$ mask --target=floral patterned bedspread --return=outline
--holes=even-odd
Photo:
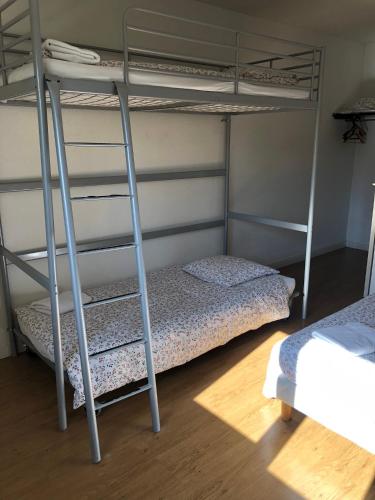
[[[147,273],[155,369],[157,373],[185,363],[247,331],[256,329],[265,324],[289,316],[288,291],[282,278],[277,275],[261,278],[230,288],[204,282],[184,272],[179,265]],[[142,344],[123,346],[126,342],[141,338],[142,332],[139,298],[98,306],[85,311],[89,354],[97,354],[90,359],[94,397],[146,377],[144,348]],[[74,408],[84,404],[84,397],[78,348],[73,312],[61,315],[62,340],[65,366],[71,383],[75,390]],[[43,347],[53,360],[53,341],[51,331],[51,318],[26,306],[15,309],[22,332]],[[85,290],[94,300],[137,291],[137,282],[134,277],[121,282]],[[103,350],[119,348],[100,354]]]
[[[223,69],[215,69],[209,66],[199,66],[191,64],[182,64],[167,62],[135,61],[129,61],[129,69],[136,70],[156,71],[162,73],[172,73],[212,78],[217,79],[234,80],[236,77],[235,67]],[[264,84],[270,84],[282,86],[293,86],[298,85],[299,81],[298,75],[290,70],[280,70],[254,65],[246,68],[241,67],[239,71],[239,80]],[[98,65],[106,67],[116,67],[123,68],[123,60],[102,60]]]
[[[349,367],[355,365],[357,370],[360,362],[364,360],[372,363],[370,365],[366,362],[366,369],[374,370],[375,366],[375,353],[356,357],[346,353],[338,352],[338,349],[327,344],[323,350],[321,341],[312,338],[312,331],[318,327],[324,327],[338,325],[343,325],[349,322],[360,322],[375,328],[375,294],[363,299],[323,319],[288,337],[282,341],[279,347],[279,366],[286,377],[294,383],[301,382],[302,379],[309,379],[319,376],[319,372],[324,379],[323,371],[326,370],[326,375],[330,371],[335,371],[335,363],[338,367],[339,359],[346,357],[344,361],[349,372]],[[335,351],[333,358],[331,349]]]

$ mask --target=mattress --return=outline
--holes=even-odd
[[[281,399],[300,411],[371,452],[375,453],[375,374],[375,353],[364,356],[354,356],[327,343],[312,338],[312,331],[317,327],[341,325],[351,321],[357,321],[375,327],[375,295],[371,295],[340,311],[288,337],[273,347],[268,366],[263,392],[266,397]]]
[[[185,363],[247,331],[256,329],[264,324],[290,316],[288,303],[292,284],[289,280],[289,290],[284,279],[277,275],[264,277],[230,288],[204,282],[186,273],[178,266],[147,273],[155,369],[157,373]],[[142,323],[138,298],[91,308],[85,312],[93,391],[95,397],[146,377],[144,348],[141,344],[123,345],[142,336]],[[53,346],[51,318],[24,305],[15,309],[21,331],[44,357],[53,360]],[[74,317],[72,312],[61,315],[62,343],[65,369],[75,390],[74,401],[75,409],[84,403],[84,397]],[[85,290],[95,300],[132,292],[137,289],[137,279],[131,278],[121,282]]]
[[[234,82],[214,77],[213,72],[207,71],[207,78],[201,71],[199,75],[190,74],[182,71],[178,74],[169,74],[162,71],[133,68],[129,70],[129,81],[133,84],[177,88],[228,93],[234,93]],[[100,81],[123,81],[123,70],[121,66],[104,66],[75,63],[49,58],[43,58],[45,73],[63,78],[90,79]],[[300,99],[309,99],[309,90],[298,88],[290,88],[281,86],[272,86],[260,83],[253,84],[246,81],[240,81],[238,90],[240,94],[249,95],[258,95]],[[32,62],[17,68],[8,74],[8,82],[12,83],[26,79],[34,76],[34,70]]]

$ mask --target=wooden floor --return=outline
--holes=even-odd
[[[109,409],[98,418],[103,455],[102,463],[95,466],[89,463],[88,436],[83,410],[69,412],[69,430],[63,434],[56,430],[56,411],[53,373],[36,358],[26,355],[0,361],[0,388],[1,400],[0,423],[0,499],[153,499],[302,499],[375,499],[375,457],[300,414],[291,422],[286,424],[279,420],[279,402],[264,399],[261,392],[269,352],[276,341],[303,326],[299,318],[300,304],[296,304],[290,319],[267,326],[255,333],[247,334],[185,366],[158,377],[162,431],[158,434],[151,433],[147,399],[144,394]],[[312,270],[311,321],[361,298],[365,266],[365,253],[344,249],[313,260]],[[301,284],[302,266],[296,265],[284,270]],[[71,405],[72,392],[68,390],[69,409]]]

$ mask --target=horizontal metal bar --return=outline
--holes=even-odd
[[[4,11],[17,1],[18,0],[10,0],[6,1],[1,7],[0,5],[0,13]]]
[[[64,142],[65,146],[76,147],[123,147],[127,145],[124,143],[115,143],[107,142],[109,143],[95,142]]]
[[[0,72],[3,72],[10,69],[15,68],[32,61],[32,56],[24,58],[23,59],[15,60],[9,63],[4,66],[0,66]]]
[[[91,357],[103,354],[109,352],[128,346],[132,346],[140,344],[145,344],[146,340],[143,338],[132,341],[128,342],[127,342],[123,344],[110,348],[93,353],[94,354],[89,354],[90,359]]]
[[[122,250],[135,248],[137,244],[133,243],[129,243],[129,244],[113,246],[114,247],[107,247],[84,250],[77,251],[77,255],[80,255],[93,254],[105,252]]]
[[[260,60],[254,61],[254,63],[259,64],[277,61],[279,60],[283,60],[285,58],[283,57],[270,57],[272,58],[268,58]],[[289,56],[294,57],[306,55],[310,54],[314,54],[314,50],[310,50],[306,51],[296,52],[289,54]],[[313,62],[313,60],[310,61]]]
[[[98,306],[112,303],[125,300],[129,300],[133,298],[136,298],[141,296],[140,292],[133,292],[135,293],[130,293],[116,296],[111,298],[98,300],[83,304],[83,308],[85,309],[89,309]]]
[[[224,225],[224,220],[220,219],[221,220],[215,220],[191,224],[187,225],[175,226],[165,228],[146,231],[142,233],[143,240],[148,240],[171,236],[221,227]],[[78,252],[81,252],[89,250],[101,250],[106,248],[111,249],[117,249],[119,246],[126,245],[133,243],[134,235],[131,233],[126,235],[97,240],[92,240],[84,242],[78,243],[77,248]],[[47,252],[45,248],[39,248],[17,252],[17,255],[25,261],[43,259],[47,257]],[[65,245],[57,245],[56,253],[59,257],[68,253]]]
[[[224,176],[226,171],[220,167],[215,169],[210,169],[175,171],[146,172],[137,174],[137,182],[147,182],[204,178]],[[112,173],[111,175],[85,176],[70,177],[70,187],[83,187],[126,184],[128,180],[126,174],[117,175]],[[42,190],[42,181],[38,179],[12,179],[14,180],[0,181],[0,193],[20,192]],[[56,190],[59,186],[58,178],[52,178],[52,187]]]
[[[107,402],[101,403],[97,401],[95,401],[95,410],[99,410],[129,398],[151,389],[151,386],[148,384],[145,385],[127,394],[111,400]]]
[[[5,32],[8,28],[16,24],[20,21],[31,14],[29,9],[26,9],[15,17],[3,25],[2,26],[0,29],[0,33],[1,33]]]
[[[280,97],[257,95],[234,94],[219,92],[181,89],[165,87],[161,87],[142,85],[128,84],[129,96],[146,97],[154,97],[187,101],[194,103],[202,103],[207,104],[211,103],[220,104],[268,107],[283,108],[293,110],[313,110],[317,108],[317,103],[308,99],[300,99]]]
[[[0,51],[7,51],[13,47],[23,42],[31,40],[31,36],[29,32],[28,34],[18,37],[16,37],[10,42],[2,48],[1,47]]]
[[[4,247],[0,247],[0,251],[3,256],[9,261],[25,273],[35,281],[48,290],[50,287],[49,282],[49,278],[28,264],[17,255]]]
[[[285,42],[299,46],[310,49],[317,48],[312,45],[306,43],[284,39],[279,37],[252,32],[239,31],[239,30],[227,26],[219,25],[195,19],[183,17],[177,15],[141,7],[132,6],[127,8],[124,14],[124,20],[126,21],[131,11],[132,12],[138,12],[142,13],[184,22],[198,26],[216,29],[225,32],[229,32],[234,34],[238,33],[242,35],[248,36],[252,35],[269,40],[275,40],[279,42]]]
[[[127,25],[127,30],[131,31],[158,36],[169,38],[176,40],[191,42],[211,46],[222,48],[226,48],[236,50],[235,43],[231,44],[220,43],[207,40],[197,39],[191,37],[183,36],[162,31],[158,30],[154,30],[142,28],[132,25]]]
[[[0,51],[6,53],[10,54],[26,56],[30,54],[30,51],[15,49],[4,49]]]
[[[199,57],[191,56],[183,54],[176,54],[172,52],[155,50],[155,49],[146,48],[142,48],[130,46],[129,49],[134,55],[146,55],[150,54],[162,58],[167,58],[173,60],[181,61],[181,60],[198,63],[207,64],[213,66],[223,66],[234,65],[235,61],[224,59],[226,60],[220,60],[208,58]]]
[[[290,230],[307,233],[307,224],[302,224],[284,221],[276,219],[262,217],[254,215],[243,213],[233,212],[229,212],[228,217],[231,219],[260,224],[261,224]]]
[[[127,199],[131,198],[131,195],[127,194],[112,194],[110,195],[100,195],[94,196],[96,195],[81,196],[71,197],[72,202],[73,201],[87,201],[108,200]]]

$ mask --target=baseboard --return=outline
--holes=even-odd
[[[369,243],[357,242],[350,240],[349,239],[346,243],[346,246],[350,248],[357,249],[361,250],[368,251],[369,245]]]
[[[331,252],[347,247],[347,242],[344,241],[337,244],[319,247],[312,250],[312,257],[315,257]],[[304,261],[305,257],[305,253],[301,254],[297,254],[289,257],[280,261],[275,262],[269,265],[275,268],[279,268],[284,267]]]

